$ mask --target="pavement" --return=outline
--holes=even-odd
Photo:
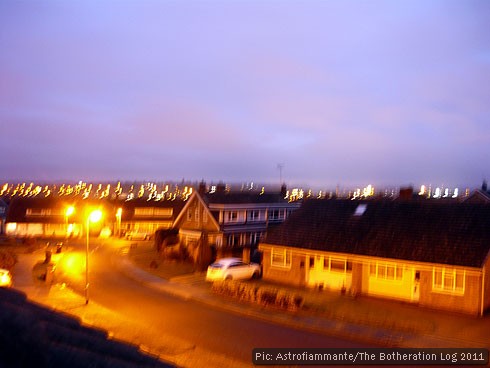
[[[209,284],[205,282],[203,273],[193,273],[175,277],[161,278],[137,266],[130,257],[127,250],[113,255],[112,264],[130,278],[157,291],[173,295],[186,300],[194,300],[216,308],[299,329],[303,329],[386,347],[432,348],[466,348],[473,347],[490,349],[490,316],[477,317],[425,309],[413,305],[370,298],[352,298],[324,291],[295,290],[305,296],[305,305],[326,305],[336,303],[337,313],[331,314],[314,310],[301,310],[297,312],[288,312],[236,301],[214,294]],[[82,308],[82,298],[63,285],[47,288],[34,285],[32,281],[32,263],[35,258],[38,262],[40,254],[35,255],[22,255],[18,264],[14,270],[15,287],[25,292],[30,299],[59,310],[77,313],[85,323],[96,326],[99,320],[104,320],[106,324],[117,317],[113,312],[94,307],[95,303],[88,304],[93,308]],[[134,334],[129,336],[118,330],[118,321],[101,327],[109,329],[113,333],[136,343],[142,344],[141,349],[164,359],[174,356],[171,361],[177,365],[192,366],[192,359],[202,359],[202,355],[177,358],[172,354],[186,345],[179,342],[172,342],[170,347],[152,346],[151,340],[141,341],[142,334],[134,326]],[[360,323],[354,323],[357,315],[365,316],[375,310],[379,314],[389,316],[388,320],[362,319]],[[217,362],[210,358],[209,365],[227,366],[229,362]],[[163,350],[171,350],[170,354],[162,354]],[[390,317],[395,328],[390,328]]]

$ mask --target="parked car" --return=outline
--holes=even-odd
[[[261,268],[259,264],[255,263],[247,263],[238,258],[224,258],[218,260],[209,266],[207,270],[206,279],[207,281],[222,280],[228,280],[235,279],[233,280],[243,279],[258,278],[261,274]]]
[[[12,278],[11,274],[8,270],[4,269],[0,269],[0,287],[6,287],[8,288],[12,286]]]
[[[127,240],[149,240],[151,237],[149,233],[144,232],[132,231],[128,231],[125,236]]]

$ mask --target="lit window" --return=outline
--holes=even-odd
[[[271,266],[290,268],[291,266],[291,252],[290,250],[282,249],[272,249],[271,256]]]
[[[387,280],[402,280],[403,276],[403,267],[388,263],[370,263],[370,276],[375,278]]]
[[[433,268],[433,290],[436,291],[448,292],[452,293],[463,294],[465,286],[465,270],[460,270],[444,268]]]

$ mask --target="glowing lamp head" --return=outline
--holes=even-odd
[[[90,222],[95,223],[100,221],[102,217],[102,211],[100,210],[95,210],[90,213],[89,218]]]
[[[74,213],[75,209],[73,206],[69,206],[66,210],[65,214],[66,216],[70,216]]]

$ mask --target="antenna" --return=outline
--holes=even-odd
[[[283,163],[279,163],[278,162],[277,167],[279,170],[280,179],[280,183],[278,184],[282,185],[283,184],[282,175],[282,170],[284,166],[284,164]]]

